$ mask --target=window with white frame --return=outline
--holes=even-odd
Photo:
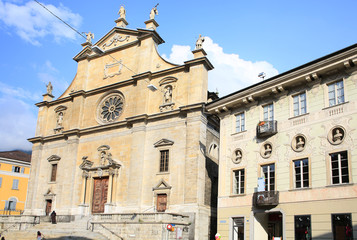
[[[20,173],[20,167],[16,166],[12,166],[12,172]]]
[[[331,84],[328,85],[328,94],[329,106],[332,106],[343,103],[345,102],[344,91],[344,85],[342,79],[341,81],[335,82]]]
[[[245,177],[245,173],[244,169],[240,169],[238,170],[234,170],[233,173],[233,194],[243,194],[245,193],[244,189]]]
[[[309,186],[309,162],[307,158],[304,159],[296,160],[292,163],[294,163],[294,182],[295,186],[294,187],[298,189],[299,188],[308,188]]]
[[[245,113],[243,112],[241,113],[240,113],[234,116],[237,118],[235,120],[236,132],[240,132],[245,131]]]
[[[273,121],[274,119],[274,111],[273,104],[270,104],[263,106],[263,120],[266,121]]]
[[[13,179],[12,189],[14,190],[18,190],[19,180],[20,179]]]
[[[265,191],[275,191],[275,164],[271,164],[267,165],[263,165],[261,168],[262,172],[262,176],[264,176],[265,180]]]
[[[348,159],[348,155],[347,151],[341,151],[343,152],[339,152],[330,154],[331,168],[331,183],[334,184],[338,184],[349,183],[349,178]]]
[[[2,177],[0,177],[0,189],[2,185]]]
[[[298,116],[306,113],[306,94],[305,92],[297,95],[293,96],[293,112],[294,116]]]

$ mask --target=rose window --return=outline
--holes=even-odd
[[[112,122],[116,121],[122,113],[124,104],[123,98],[119,93],[115,93],[110,95],[101,101],[100,105],[98,107],[98,115],[101,121],[105,123]]]

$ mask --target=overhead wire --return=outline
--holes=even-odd
[[[33,0],[37,3],[50,13],[62,22],[69,27],[74,31],[84,38],[86,39],[86,37],[84,36],[78,31],[74,28],[59,17],[50,10],[44,5],[38,1],[37,0]]]

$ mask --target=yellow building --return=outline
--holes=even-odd
[[[27,192],[28,182],[30,172],[31,162],[31,155],[20,151],[8,151],[4,152],[0,152],[0,215],[17,215],[21,214],[24,210]]]
[[[270,240],[274,239],[289,240],[332,239],[336,240],[357,239],[357,153],[356,149],[357,135],[357,44],[351,46],[236,92],[209,103],[206,109],[211,113],[216,113],[220,118],[219,176],[218,199],[218,231],[224,240]]]

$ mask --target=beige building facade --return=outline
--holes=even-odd
[[[87,33],[87,42],[82,45],[84,49],[73,58],[78,64],[77,73],[68,89],[56,100],[52,95],[52,87],[49,82],[43,102],[36,104],[39,108],[36,136],[28,140],[33,143],[32,166],[25,214],[45,216],[55,210],[58,216],[67,216],[71,221],[84,217],[90,217],[92,224],[100,223],[102,228],[113,232],[123,238],[146,239],[165,239],[166,235],[181,235],[185,239],[208,239],[211,232],[215,235],[215,207],[218,177],[218,153],[217,148],[219,141],[216,123],[204,113],[204,107],[208,100],[207,81],[208,71],[213,68],[201,47],[193,51],[194,59],[187,61],[182,65],[177,65],[167,62],[158,54],[157,47],[164,42],[156,30],[158,24],[151,14],[145,29],[129,29],[123,10],[115,27],[93,45],[91,41],[93,34]],[[166,226],[170,223],[174,224],[174,232],[167,233]]]
[[[223,239],[238,240],[253,239],[257,240],[272,239],[296,240],[309,239],[357,239],[357,131],[357,44],[341,50],[221,98],[207,105],[207,111],[218,115],[220,119],[219,182],[218,205],[218,232]]]

